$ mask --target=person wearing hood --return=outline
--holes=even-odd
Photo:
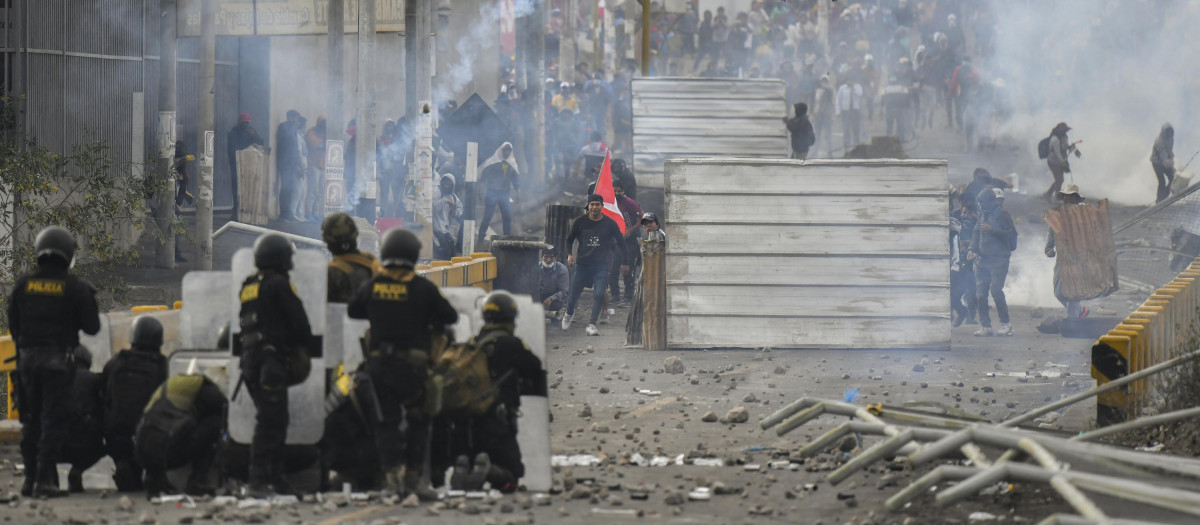
[[[1049,149],[1047,159],[1047,163],[1054,179],[1053,183],[1043,196],[1047,201],[1051,201],[1062,188],[1064,180],[1064,173],[1070,173],[1069,156],[1071,152],[1076,152],[1076,146],[1078,142],[1071,143],[1066,134],[1071,128],[1064,122],[1060,122],[1053,129],[1049,138]]]
[[[807,114],[808,108],[807,104],[801,102],[794,105],[795,112],[795,116],[790,119],[784,118],[785,123],[791,137],[791,158],[796,159],[803,160],[807,159],[809,149],[816,142],[816,136],[812,124],[809,119]]]
[[[1164,123],[1158,136],[1154,142],[1150,159],[1151,164],[1158,181],[1157,198],[1156,202],[1161,202],[1170,196],[1170,187],[1176,175],[1173,150],[1174,142],[1174,129],[1170,123]]]
[[[984,188],[977,197],[980,213],[967,258],[975,263],[978,314],[981,328],[973,334],[977,337],[997,335],[1011,336],[1013,332],[1003,287],[1008,273],[1011,253],[1015,250],[1018,234],[1011,216],[1003,207],[1004,191],[998,188]],[[989,292],[995,303],[997,314],[1001,323],[997,331],[993,332],[989,315],[988,298]]]
[[[613,183],[622,187],[627,197],[635,201],[637,200],[637,190],[638,186],[634,172],[627,164],[624,159],[614,158],[611,162],[611,167],[613,178]]]
[[[435,260],[449,260],[457,254],[461,233],[462,224],[460,219],[463,214],[463,203],[455,193],[456,178],[451,174],[442,174],[438,188],[434,191],[433,212],[434,246],[433,252]]]
[[[239,207],[238,176],[236,153],[253,145],[257,145],[265,149],[267,153],[271,152],[263,139],[253,127],[251,116],[247,113],[239,113],[236,125],[230,131],[227,136],[227,153],[229,160],[233,199],[232,215],[236,221]]]
[[[820,77],[814,99],[814,112],[815,118],[813,122],[816,139],[824,141],[827,151],[827,156],[832,157],[833,144],[832,140],[833,118],[835,111],[835,101],[834,92],[829,75],[826,74]],[[819,153],[819,148],[813,153]]]
[[[512,218],[510,190],[518,200],[520,196],[519,171],[513,154],[513,147],[511,143],[505,142],[479,167],[480,179],[485,189],[485,207],[482,220],[479,226],[476,245],[481,245],[486,236],[495,208],[500,207],[504,235],[512,235]]]
[[[1057,257],[1055,237],[1053,228],[1049,228],[1044,252],[1047,257],[1056,258],[1055,270],[1053,280],[1053,289],[1055,297],[1066,307],[1068,318],[1080,318],[1088,316],[1088,309],[1081,306],[1081,301],[1065,299],[1061,289],[1060,263],[1061,259]],[[1061,204],[1057,207],[1062,208],[1081,205],[1085,203],[1085,199],[1079,192],[1078,186],[1074,184],[1068,184],[1056,195]]]

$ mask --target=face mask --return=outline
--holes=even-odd
[[[554,263],[552,262],[547,262],[543,260],[542,262],[541,260],[541,266],[546,269],[549,269],[553,267]]]

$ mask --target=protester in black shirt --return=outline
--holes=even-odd
[[[610,218],[603,214],[603,197],[592,193],[589,197],[587,214],[574,220],[567,242],[567,249],[569,253],[575,241],[579,239],[578,259],[573,255],[568,255],[568,265],[577,265],[568,300],[567,312],[562,321],[562,330],[568,330],[573,320],[575,309],[583,289],[589,284],[593,285],[594,294],[590,321],[585,333],[589,335],[599,335],[596,325],[604,303],[604,291],[607,287],[609,263],[614,250],[623,261],[625,257],[625,245],[619,226]],[[623,265],[619,268],[622,274],[628,273],[630,267]]]

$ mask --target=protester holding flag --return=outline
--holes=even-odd
[[[619,270],[620,266],[636,267],[638,257],[640,253],[637,242],[641,232],[640,223],[643,212],[639,205],[625,194],[620,180],[614,180],[612,186],[617,206],[622,215],[624,226],[625,259],[613,259],[610,267],[609,282],[612,300],[618,306],[632,301],[634,290],[634,277],[632,272],[625,273],[623,277]],[[621,283],[624,279],[625,290],[623,296],[621,292]]]
[[[589,195],[586,215],[577,218],[573,223],[566,242],[567,253],[571,252],[575,241],[579,240],[578,258],[574,255],[568,255],[568,264],[577,266],[568,299],[567,311],[561,325],[563,330],[568,330],[572,323],[577,303],[584,288],[590,283],[593,287],[593,298],[590,322],[586,329],[586,335],[600,335],[596,325],[604,305],[604,292],[607,287],[609,266],[613,256],[625,260],[625,244],[623,240],[625,225],[622,215],[618,209],[612,186],[610,162],[607,156],[601,170],[601,177],[597,182],[596,193]],[[626,264],[619,268],[623,275],[630,271]]]

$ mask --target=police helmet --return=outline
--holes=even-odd
[[[512,296],[504,292],[497,291],[492,293],[488,296],[483,308],[483,319],[487,322],[512,322],[516,318],[518,311],[515,301]]]
[[[380,255],[383,267],[414,267],[418,258],[422,245],[419,239],[411,231],[401,228],[393,228],[386,232],[381,242]]]
[[[163,345],[163,326],[157,318],[151,316],[143,315],[135,318],[132,323],[130,339],[131,347],[138,347],[157,350]]]
[[[274,233],[269,233],[260,236],[255,242],[253,250],[255,266],[259,269],[273,269],[292,270],[292,255],[296,252],[292,242],[280,234]]]
[[[93,361],[92,353],[84,346],[80,345],[75,348],[74,353],[74,357],[77,367],[88,369],[91,368]]]
[[[223,351],[228,351],[230,348],[230,340],[231,324],[227,322],[221,328],[218,333],[217,340],[217,349]]]
[[[357,238],[358,232],[357,227],[352,218],[346,213],[339,212],[328,215],[323,221],[321,225],[322,239],[333,253],[346,253],[355,249],[357,245]]]
[[[35,255],[37,260],[41,261],[43,257],[54,257],[59,258],[68,265],[73,261],[77,245],[74,236],[65,229],[57,226],[50,226],[42,230],[37,236],[35,242]]]

